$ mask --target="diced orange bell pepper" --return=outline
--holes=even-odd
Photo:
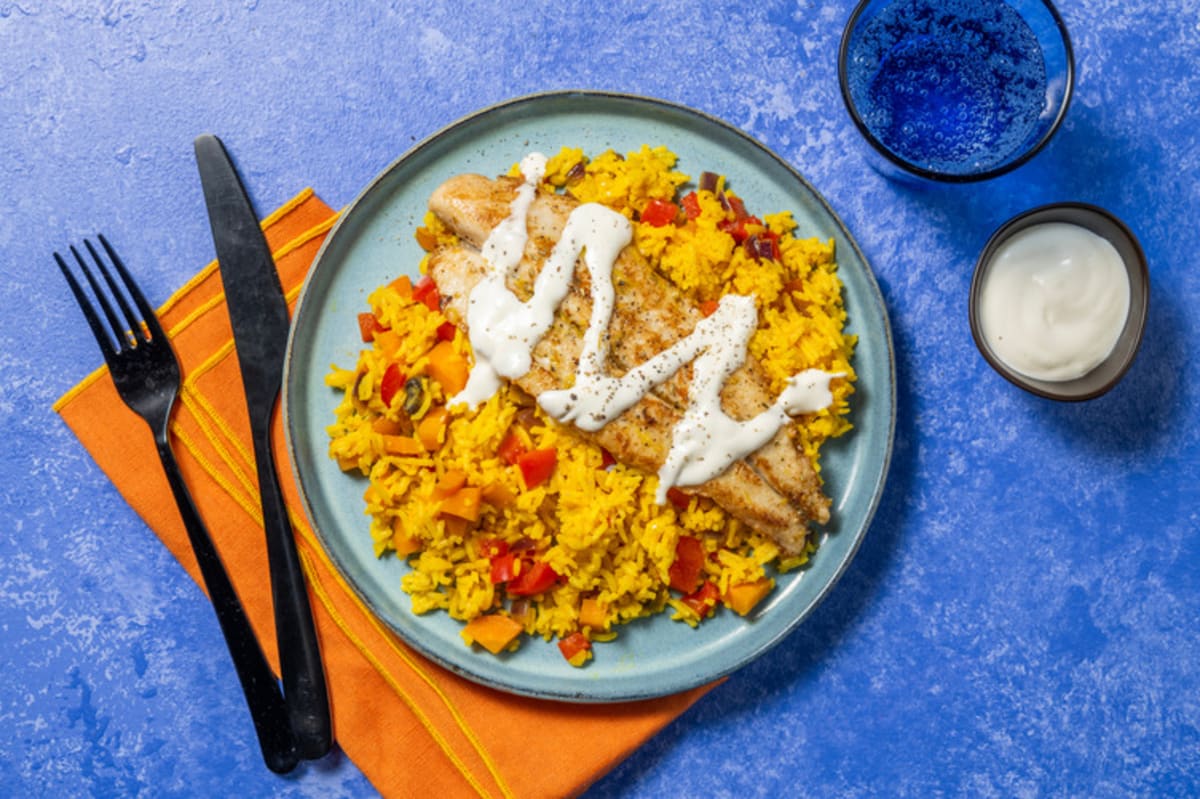
[[[448,538],[465,538],[471,531],[477,523],[476,521],[470,521],[456,516],[447,514],[442,514],[438,517],[442,522],[444,529],[445,536]]]
[[[371,483],[363,492],[363,500],[369,505],[382,505],[386,498],[384,493],[375,483]]]
[[[444,435],[449,413],[445,406],[437,406],[428,411],[417,425],[416,432],[425,449],[432,452],[437,450],[444,441]]]
[[[399,420],[383,417],[379,417],[372,422],[371,426],[373,431],[382,435],[401,435],[404,431],[404,427]]]
[[[411,279],[408,275],[401,275],[389,284],[391,289],[395,291],[405,299],[411,299],[413,294],[413,287]]]
[[[415,239],[419,246],[427,252],[432,251],[437,245],[437,239],[435,234],[426,227],[422,226],[415,231]]]
[[[444,473],[435,486],[432,497],[435,499],[445,499],[451,496],[460,490],[466,484],[468,476],[466,472],[461,470],[449,470]]]
[[[609,625],[607,618],[607,605],[596,598],[588,597],[582,600],[579,615],[579,623],[594,630],[607,630]]]
[[[451,341],[439,341],[430,352],[427,370],[430,376],[440,384],[448,397],[458,394],[466,385],[469,375],[469,365],[465,357],[456,350]]]
[[[481,499],[482,489],[476,486],[463,486],[454,493],[441,501],[440,512],[471,522],[479,521],[481,510]]]
[[[387,359],[394,359],[403,342],[400,336],[396,331],[389,329],[380,329],[375,332],[374,339],[375,348]]]
[[[765,577],[752,582],[733,585],[729,587],[723,599],[726,606],[739,615],[745,616],[764,598],[768,595],[774,586],[774,581]]]
[[[403,557],[418,551],[422,548],[423,544],[420,539],[407,533],[402,520],[397,519],[392,522],[392,545],[398,556]]]
[[[521,624],[501,613],[495,613],[477,617],[467,623],[460,634],[468,644],[476,643],[495,655],[499,654],[513,642],[522,631]]]
[[[420,441],[410,436],[402,435],[383,435],[383,448],[385,453],[389,455],[406,456],[422,455],[426,452]]]

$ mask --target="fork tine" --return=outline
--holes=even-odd
[[[54,257],[60,269],[68,283],[76,300],[95,336],[106,361],[112,358],[115,354],[110,335],[97,315],[91,302],[59,253],[55,252]]]
[[[110,341],[115,339],[115,349],[118,353],[132,344],[127,333],[124,325],[120,322],[99,282],[91,269],[75,247],[73,244],[69,248],[109,323],[110,331],[109,337]]]
[[[164,334],[155,311],[147,301],[115,250],[109,243],[103,234],[98,234],[98,239],[121,278],[131,297],[134,301],[140,313],[142,321],[150,332],[151,338],[165,338]]]
[[[84,245],[99,269],[111,293],[116,300],[128,324],[128,334],[132,339],[132,343],[136,346],[137,342],[143,340],[143,331],[140,319],[133,311],[126,299],[125,293],[121,291],[104,261],[90,241],[85,239]],[[125,280],[127,287],[131,280]]]

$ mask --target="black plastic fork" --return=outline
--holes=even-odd
[[[123,292],[104,260],[89,240],[83,243],[104,282],[73,245],[69,249],[99,306],[99,312],[60,254],[53,254],[99,344],[117,390],[123,401],[148,424],[231,656],[247,702],[266,765],[275,773],[289,773],[300,761],[282,690],[269,666],[218,553],[183,480],[170,443],[169,419],[181,385],[181,371],[173,349],[155,314],[113,248],[102,235],[97,238],[124,288]],[[108,296],[115,300],[119,316]]]

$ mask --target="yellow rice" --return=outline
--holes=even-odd
[[[537,422],[526,431],[528,449],[556,448],[557,465],[548,482],[527,490],[518,471],[496,453],[527,398],[508,386],[474,411],[452,407],[443,441],[434,453],[390,455],[373,423],[391,412],[380,397],[380,385],[391,362],[409,377],[427,374],[430,353],[447,318],[389,285],[370,294],[369,307],[381,325],[397,333],[364,347],[354,368],[333,367],[325,382],[344,393],[329,431],[331,456],[345,469],[368,477],[364,495],[375,555],[388,558],[402,539],[421,549],[406,556],[411,568],[401,582],[417,615],[441,610],[465,622],[487,613],[506,612],[505,592],[491,583],[487,541],[536,546],[562,580],[535,600],[522,625],[528,635],[559,639],[579,630],[582,599],[599,600],[605,623],[581,630],[593,642],[612,638],[619,624],[670,609],[672,617],[695,626],[702,619],[666,585],[680,535],[699,537],[708,553],[703,572],[723,597],[731,586],[772,579],[774,574],[804,564],[815,543],[802,556],[782,559],[776,544],[734,521],[709,501],[692,496],[686,510],[653,501],[658,478],[619,464],[605,466],[603,451],[537,410]],[[730,292],[755,295],[761,322],[750,343],[751,354],[762,362],[777,394],[789,376],[809,367],[847,374],[833,383],[835,402],[830,408],[796,421],[791,430],[816,466],[821,443],[845,432],[855,373],[849,361],[856,341],[842,330],[846,319],[832,241],[796,237],[796,224],[787,210],[760,217],[779,237],[781,260],[754,259],[717,225],[727,214],[715,191],[697,191],[700,215],[687,224],[657,227],[637,220],[650,199],[677,201],[691,178],[674,170],[677,158],[665,148],[647,146],[622,156],[608,150],[589,160],[581,150],[565,148],[548,162],[545,182],[583,202],[601,202],[634,221],[634,244],[656,268],[699,304]],[[454,469],[466,473],[468,486],[502,486],[514,501],[499,506],[484,502],[479,523],[470,530],[447,522],[433,493],[440,477]],[[417,237],[426,248],[453,241],[453,235],[429,214]],[[452,338],[455,350],[470,359],[470,345],[461,331]],[[433,405],[445,403],[445,392],[430,380]],[[734,195],[722,179],[717,188]]]

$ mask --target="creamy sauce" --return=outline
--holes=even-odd
[[[1083,227],[1066,223],[1046,223],[1028,228],[1013,236],[995,255],[981,289],[979,318],[984,339],[996,356],[1014,370],[1032,378],[1049,381],[1068,381],[1085,375],[1102,362],[1114,348],[1128,315],[1131,294],[1128,276],[1121,257],[1109,241]]]
[[[591,432],[601,429],[689,362],[694,362],[688,407],[673,432],[672,448],[659,472],[658,502],[662,504],[671,485],[699,486],[770,441],[791,416],[815,412],[833,403],[829,380],[840,375],[811,369],[793,377],[772,407],[745,422],[733,419],[722,411],[720,395],[723,384],[745,361],[748,341],[758,323],[753,298],[731,294],[722,298],[715,313],[701,320],[691,334],[618,378],[608,374],[606,336],[616,300],[611,272],[620,253],[632,239],[632,226],[625,217],[597,203],[582,204],[570,214],[562,235],[536,279],[531,299],[523,303],[505,284],[519,262],[527,242],[526,219],[547,160],[535,152],[521,161],[522,182],[507,218],[492,231],[482,250],[490,272],[474,286],[468,301],[467,325],[476,360],[465,388],[452,400],[475,406],[489,398],[500,387],[500,377],[517,380],[532,368],[532,350],[552,325],[556,309],[568,292],[580,254],[591,278],[592,312],[572,387],[544,392],[536,400],[549,416]]]

